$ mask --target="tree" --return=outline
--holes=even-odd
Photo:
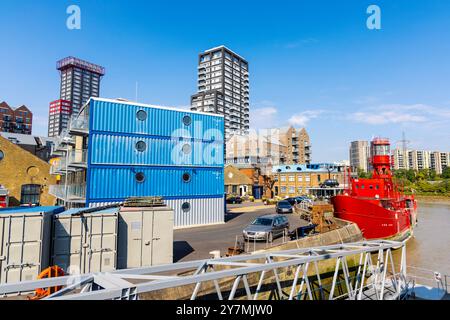
[[[442,178],[445,179],[450,179],[450,167],[446,167],[443,171],[443,173],[441,175]]]

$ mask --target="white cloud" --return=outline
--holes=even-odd
[[[251,108],[251,113],[250,118],[251,126],[254,130],[255,129],[267,128],[277,123],[278,123],[277,117],[278,111],[276,107],[270,106],[269,107]]]
[[[352,121],[374,125],[380,125],[392,123],[395,124],[418,123],[423,123],[445,119],[450,119],[450,108],[437,108],[432,106],[421,104],[414,104],[410,105],[400,104],[387,104],[374,107],[366,108],[366,109],[352,113],[347,116],[347,119]]]
[[[325,111],[321,110],[308,110],[303,112],[299,113],[293,115],[289,118],[288,123],[293,126],[302,126],[302,127],[306,126],[309,121],[316,118]]]

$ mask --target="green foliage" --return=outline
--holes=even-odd
[[[446,179],[450,179],[450,167],[446,167],[443,171],[442,176],[441,174],[441,178]]]
[[[437,175],[435,171],[427,169],[417,171],[411,170],[405,170],[403,169],[394,171],[394,178],[398,184],[405,186],[404,187],[405,192],[410,193],[414,193],[428,195],[439,195],[450,196],[450,169],[446,168],[442,175]]]

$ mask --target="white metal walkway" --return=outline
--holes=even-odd
[[[279,299],[299,300],[308,299],[349,299],[353,300],[376,299],[400,299],[407,290],[406,275],[406,250],[405,243],[389,241],[369,241],[363,242],[281,251],[179,263],[143,268],[120,270],[114,272],[77,275],[0,285],[0,296],[33,292],[37,288],[63,286],[61,290],[46,299],[87,299],[92,300],[119,299],[138,299],[140,294],[171,288],[189,286],[191,299],[202,298],[202,287],[209,283],[209,297],[215,299],[243,299],[256,300],[262,298],[263,286],[265,282],[269,281]],[[334,271],[324,285],[318,266],[324,260],[332,260]],[[396,269],[392,253],[394,249],[401,250],[400,267]],[[360,262],[349,268],[349,259]],[[316,289],[310,283],[314,277]],[[281,277],[289,273],[291,277]],[[248,279],[258,279],[252,282]]]

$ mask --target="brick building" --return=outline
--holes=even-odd
[[[273,166],[273,177],[275,181],[274,188],[273,186],[274,195],[282,197],[287,197],[307,195],[311,194],[313,189],[320,188],[321,183],[328,179],[333,179],[338,181],[340,185],[344,185],[344,171],[342,167],[334,164],[320,164],[298,165],[294,165]]]
[[[44,161],[10,141],[0,136],[0,185],[3,185],[9,192],[9,206],[17,206],[21,204],[33,204],[46,206],[55,204],[56,199],[48,193],[49,185],[56,184],[56,178],[50,175],[50,164]]]
[[[32,130],[32,112],[24,105],[14,109],[5,102],[0,102],[0,131],[5,132],[17,133],[26,134],[31,134]]]

